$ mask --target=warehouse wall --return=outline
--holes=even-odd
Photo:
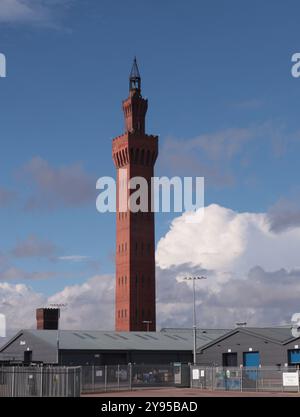
[[[288,363],[288,350],[294,348],[297,341],[295,340],[286,345],[281,345],[250,335],[240,332],[238,332],[205,349],[200,353],[197,354],[197,363],[205,365],[210,365],[223,366],[223,354],[231,350],[232,353],[237,353],[237,366],[243,365],[243,353],[251,350],[254,352],[258,351],[260,354],[260,364],[263,366],[276,366],[280,365],[283,366]]]
[[[63,350],[60,355],[60,360],[63,365],[113,365],[133,363],[142,364],[168,364],[174,362],[178,362],[187,363],[192,361],[192,352],[166,351],[141,351],[137,350],[131,351],[93,351],[71,350]]]
[[[32,361],[34,362],[55,363],[57,354],[56,347],[48,344],[33,336],[32,334],[25,331],[19,335],[7,346],[3,352],[1,352],[1,356],[11,358],[11,360],[24,360],[24,352],[28,350],[32,352]]]

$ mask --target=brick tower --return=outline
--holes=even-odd
[[[156,331],[155,287],[155,258],[154,215],[151,211],[151,195],[150,186],[154,171],[154,166],[158,153],[158,137],[145,134],[145,119],[148,105],[148,101],[141,96],[141,79],[135,58],[129,80],[129,97],[123,101],[123,109],[125,121],[125,133],[113,140],[112,151],[113,159],[117,172],[117,195],[116,232],[116,288],[115,311],[115,331]],[[142,177],[146,179],[148,184],[148,210],[133,212],[121,206],[120,199],[121,187],[125,184],[125,192],[127,199],[134,190],[129,191],[128,182],[132,177]]]

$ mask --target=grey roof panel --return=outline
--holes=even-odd
[[[290,324],[285,326],[269,327],[264,327],[260,328],[256,327],[238,327],[212,340],[201,346],[197,346],[197,349],[200,350],[205,349],[221,341],[225,338],[229,337],[237,332],[241,332],[255,336],[264,339],[266,339],[278,344],[284,344],[291,340],[295,340],[298,338],[293,338]]]
[[[61,350],[156,350],[172,350],[191,351],[193,344],[193,334],[192,329],[171,329],[167,331],[151,332],[127,332],[76,330],[59,330],[59,345]],[[57,340],[57,330],[22,330],[24,334],[29,334],[49,345],[56,348]],[[219,335],[218,331],[211,331],[207,330],[205,334],[200,333],[200,328],[197,333],[197,346],[198,348],[205,344]]]

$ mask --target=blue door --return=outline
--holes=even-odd
[[[260,363],[260,356],[259,352],[245,352],[243,355],[244,360],[243,360],[245,368],[246,367],[259,367]]]
[[[289,364],[291,365],[295,365],[300,364],[300,350],[298,349],[294,349],[296,350],[289,350]]]
[[[258,368],[260,364],[260,356],[259,352],[247,352],[243,353],[243,358],[244,366],[248,368],[257,368],[252,370],[247,369],[245,376],[249,383],[256,381],[258,378]]]

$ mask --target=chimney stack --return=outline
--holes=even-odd
[[[36,310],[37,330],[58,330],[59,321],[60,313],[60,309],[58,308],[40,308]]]

